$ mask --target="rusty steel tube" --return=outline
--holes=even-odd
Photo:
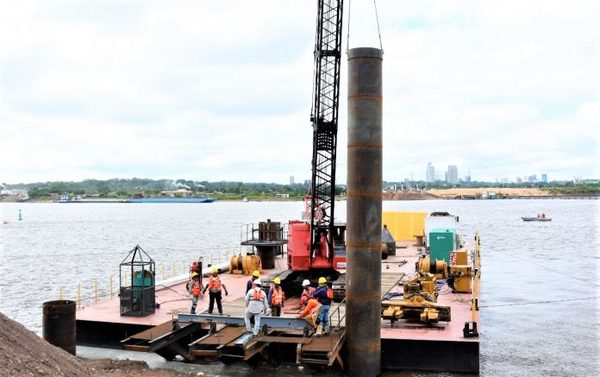
[[[346,318],[348,361],[348,372],[350,376],[378,376],[381,371],[381,273],[382,153],[382,51],[375,48],[355,48],[348,51],[348,159],[347,188],[347,255]]]

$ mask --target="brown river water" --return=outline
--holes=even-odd
[[[482,242],[481,321],[481,376],[593,376],[600,370],[600,283],[599,200],[524,199],[520,200],[475,200],[385,201],[383,210],[447,211],[460,217],[459,233],[470,238],[479,230]],[[61,290],[64,298],[76,299],[76,286],[80,283],[83,301],[91,302],[94,278],[98,283],[99,295],[108,295],[111,275],[116,288],[119,263],[137,243],[156,260],[159,277],[183,273],[186,262],[201,256],[216,259],[240,250],[240,231],[244,224],[272,219],[283,223],[301,217],[302,202],[216,202],[211,204],[108,204],[0,203],[0,215],[9,223],[0,225],[0,311],[41,335],[42,302],[57,299]],[[78,355],[86,357],[141,358],[154,367],[169,367],[211,375],[232,376],[299,376],[309,374],[324,376],[340,374],[315,371],[293,365],[284,365],[274,369],[267,366],[252,367],[245,364],[223,365],[219,363],[196,365],[166,362],[158,356],[78,347]],[[553,221],[542,223],[521,221],[520,216],[533,216],[544,211]],[[430,376],[439,374],[415,372],[385,372],[390,376]],[[345,221],[345,202],[338,202],[336,218]],[[23,220],[18,220],[19,209]]]

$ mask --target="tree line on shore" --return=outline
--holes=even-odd
[[[200,196],[209,195],[221,199],[251,197],[283,197],[295,199],[301,199],[310,191],[309,182],[290,184],[242,182],[238,181],[223,181],[215,182],[180,179],[176,180],[161,179],[135,178],[127,179],[116,178],[105,180],[87,179],[79,182],[67,181],[42,182],[23,184],[2,184],[7,189],[26,189],[30,198],[35,199],[43,199],[66,193],[74,195],[123,198],[132,196],[140,193],[147,197],[158,196],[164,191],[183,190],[190,191],[193,196]],[[581,182],[567,181],[555,181],[548,183],[516,183],[500,184],[496,182],[461,182],[457,184],[450,184],[444,181],[432,182],[417,181],[383,182],[383,190],[421,190],[466,187],[475,188],[479,187],[534,188],[540,188],[546,190],[551,194],[590,194],[600,192],[600,180],[586,180]],[[346,185],[336,185],[336,195],[343,195],[346,190]]]

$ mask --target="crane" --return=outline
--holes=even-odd
[[[312,169],[310,191],[305,200],[304,220],[290,220],[288,227],[288,263],[289,271],[284,275],[289,276],[294,272],[291,280],[296,281],[302,278],[314,279],[319,276],[325,276],[332,280],[339,278],[339,269],[346,269],[345,250],[345,224],[334,224],[336,158],[341,58],[343,0],[318,0],[318,5],[314,57],[313,101],[310,118],[313,130]]]
[[[318,251],[327,256],[328,264],[332,266],[335,248],[334,241],[334,222],[336,158],[340,78],[342,33],[343,0],[318,0],[318,6],[314,58],[314,95],[310,118],[313,130],[312,170],[311,179],[310,210],[311,262]]]

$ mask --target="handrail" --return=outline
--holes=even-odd
[[[472,299],[471,307],[472,317],[472,322],[476,322],[476,312],[479,308],[478,302],[479,294],[480,266],[480,237],[478,231],[475,236],[475,244],[474,267],[474,275],[473,280]]]

